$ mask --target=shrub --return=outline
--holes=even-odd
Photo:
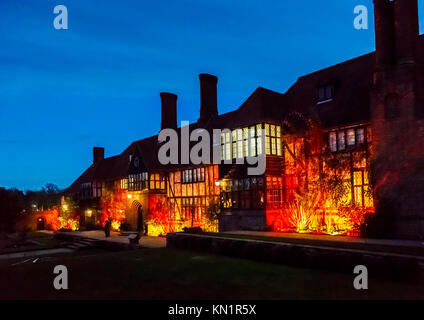
[[[189,233],[194,234],[201,233],[203,232],[201,228],[199,227],[190,227],[192,228],[185,227],[184,229],[183,227],[183,231],[186,233]]]

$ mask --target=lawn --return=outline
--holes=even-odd
[[[424,299],[424,288],[418,284],[397,282],[376,277],[370,273],[369,291],[355,291],[352,284],[354,275],[260,263],[247,260],[182,251],[164,249],[145,249],[118,252],[84,251],[72,254],[65,254],[41,258],[35,263],[29,262],[13,265],[23,260],[7,261],[0,261],[0,299],[155,299],[189,300],[206,299],[407,299]],[[69,273],[69,290],[56,291],[53,287],[53,267],[60,264],[67,266]]]
[[[39,232],[29,232],[24,239],[20,234],[10,234],[6,237],[4,236],[0,237],[0,254],[26,251],[35,250],[48,249],[56,247],[60,245],[61,241],[54,239],[52,235],[50,234]]]

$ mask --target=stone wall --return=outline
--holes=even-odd
[[[343,272],[352,273],[355,266],[360,265],[365,265],[368,269],[370,273],[387,274],[397,277],[401,275],[421,279],[421,266],[424,262],[423,257],[366,251],[350,249],[327,247],[315,245],[304,245],[279,242],[227,238],[198,234],[176,233],[167,234],[167,248],[190,250],[198,251],[204,253],[214,254],[249,259],[257,261],[312,268],[322,268],[328,270],[334,270]]]
[[[220,217],[219,224],[219,230],[222,231],[247,230],[258,231],[265,230],[266,226],[266,214],[265,210],[238,210],[234,209],[228,212],[223,211]]]

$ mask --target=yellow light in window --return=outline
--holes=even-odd
[[[133,198],[132,197],[131,193],[130,195],[129,193],[127,197],[129,198],[127,199],[129,199]]]
[[[262,126],[261,124],[257,124],[256,126],[256,130],[257,134],[258,137],[262,135]]]

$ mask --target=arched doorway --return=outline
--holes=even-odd
[[[135,213],[135,221],[133,220],[135,223],[133,226],[133,228],[135,227],[137,232],[144,232],[144,216],[143,207],[140,202],[134,200],[131,206],[131,211]]]

